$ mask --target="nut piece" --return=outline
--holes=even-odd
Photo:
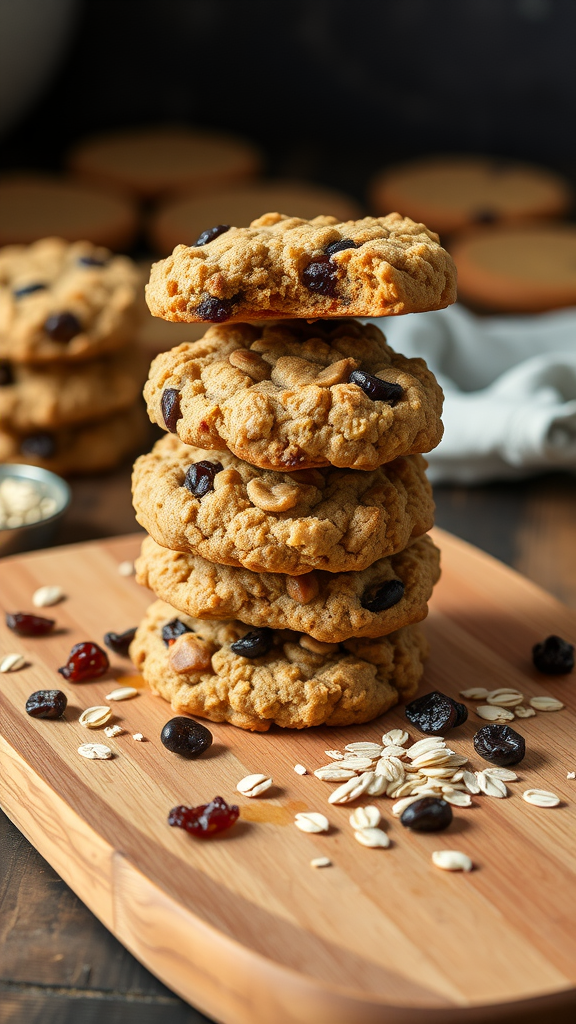
[[[145,738],[143,734],[139,732],[136,733],[132,735],[133,740],[141,742],[145,740]]]
[[[35,607],[45,607],[53,605],[62,600],[64,596],[64,590],[59,586],[56,585],[52,586],[44,586],[36,590],[32,597],[32,602]]]
[[[520,718],[527,718],[535,716],[536,712],[533,708],[520,705],[514,707],[514,711],[515,717]]]
[[[404,747],[409,738],[409,734],[404,730],[398,729],[394,729],[389,731],[382,736],[382,742],[383,746],[396,745],[402,747]]]
[[[560,803],[560,799],[557,795],[550,791],[535,789],[528,789],[522,793],[522,798],[527,802],[540,807],[552,807],[556,806]]]
[[[104,697],[108,700],[120,701],[132,698],[138,695],[138,691],[135,687],[126,686],[117,688]]]
[[[0,673],[16,671],[24,667],[26,663],[26,661],[23,655],[15,653],[10,653],[5,655],[0,662]]]
[[[112,714],[111,708],[107,706],[95,706],[85,710],[79,717],[79,724],[84,727],[89,728],[99,728],[105,724],[110,718]]]
[[[514,713],[510,711],[506,708],[488,705],[482,705],[475,708],[475,713],[482,719],[492,722],[503,723],[514,719]]]
[[[381,815],[379,809],[374,805],[366,805],[355,809],[349,817],[349,822],[353,829],[358,830],[369,828],[377,828],[381,821]]]
[[[232,352],[228,357],[230,364],[244,373],[256,382],[260,382],[271,377],[271,367],[258,353],[244,349],[239,349]]]
[[[169,649],[168,656],[170,667],[176,672],[180,673],[204,671],[211,666],[211,658],[215,649],[213,645],[190,633],[184,633],[176,639]]]
[[[252,478],[246,485],[247,494],[253,504],[264,511],[273,512],[282,512],[293,508],[300,499],[302,491],[298,484],[288,483],[280,483],[270,486],[259,478]]]
[[[566,706],[559,700],[550,696],[543,695],[531,698],[529,702],[530,706],[537,711],[547,712],[558,711],[564,708]]]
[[[350,357],[348,357],[331,364],[324,368],[320,372],[314,379],[313,383],[321,387],[325,387],[330,386],[347,381],[351,372],[360,366],[360,362]]]
[[[118,572],[121,576],[128,577],[135,574],[135,569],[134,562],[126,560],[118,564]]]
[[[390,840],[387,834],[377,827],[367,827],[354,832],[355,839],[361,844],[367,847],[376,848],[386,848],[390,846]]]
[[[298,576],[286,576],[286,590],[289,597],[298,603],[303,605],[307,604],[315,598],[319,592],[319,585],[317,577],[314,571]]]
[[[463,871],[468,872],[472,870],[473,864],[470,858],[465,854],[460,851],[448,850],[436,851],[432,853],[432,861],[435,866],[443,870],[454,871]]]
[[[304,832],[313,833],[327,832],[329,829],[329,821],[324,815],[318,812],[300,812],[295,815],[295,824],[298,829]]]
[[[98,744],[88,743],[81,745],[78,749],[78,753],[82,756],[88,759],[108,759],[112,757],[112,750],[107,746],[103,744]]]
[[[251,798],[256,797],[267,790],[272,786],[273,781],[272,777],[262,774],[256,773],[245,777],[237,784],[236,788],[243,795]]]
[[[339,644],[335,643],[327,643],[319,641],[314,638],[304,634],[301,635],[299,643],[301,647],[313,653],[327,655],[337,652],[339,648]]]
[[[331,860],[327,857],[320,857],[310,860],[310,866],[314,868],[321,868],[325,867],[332,866]]]
[[[487,698],[489,692],[486,688],[480,687],[473,687],[459,692],[459,695],[465,698],[473,700],[483,700]]]

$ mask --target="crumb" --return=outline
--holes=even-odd
[[[576,779],[576,772],[568,772],[567,775],[567,779]]]
[[[116,724],[111,726],[105,727],[104,731],[107,737],[112,738],[122,734],[126,731],[122,727]]]
[[[297,764],[294,766],[294,770],[297,774],[302,775],[306,775],[307,773],[307,769],[301,764]]]
[[[133,734],[132,738],[137,741],[145,741],[145,737],[142,733],[138,732],[138,733]]]

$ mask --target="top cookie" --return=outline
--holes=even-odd
[[[234,322],[285,317],[319,318],[348,316],[376,317],[445,308],[456,299],[456,270],[451,257],[439,244],[438,236],[425,227],[395,213],[383,217],[338,223],[334,217],[320,216],[310,221],[269,212],[251,223],[250,227],[209,226],[193,246],[178,245],[171,256],[153,265],[145,296],[152,314],[172,321]]]
[[[23,363],[81,360],[114,350],[132,339],[140,318],[138,306],[139,275],[135,264],[127,257],[112,254],[109,250],[84,242],[69,243],[59,238],[46,238],[27,246],[7,246],[0,250],[0,357]]]

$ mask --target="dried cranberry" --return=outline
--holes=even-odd
[[[498,221],[499,215],[496,210],[489,208],[482,208],[473,212],[471,216],[471,222],[478,224],[492,224]]]
[[[48,317],[44,324],[44,331],[55,341],[66,343],[80,333],[82,329],[80,322],[73,313],[65,312]]]
[[[190,759],[198,757],[211,746],[213,739],[211,732],[204,726],[194,720],[184,717],[175,717],[168,721],[162,729],[160,737],[162,744],[170,751]]]
[[[360,370],[353,370],[348,378],[348,382],[355,384],[361,388],[368,397],[375,401],[383,401],[393,406],[400,400],[403,394],[403,389],[399,384],[386,381]]]
[[[168,388],[163,390],[161,398],[161,408],[162,414],[166,428],[169,432],[176,433],[176,429],[177,421],[181,418],[180,399],[180,390],[173,388]]]
[[[256,658],[267,654],[273,645],[273,634],[271,629],[267,627],[247,632],[242,638],[231,644],[231,649],[234,653],[247,658]]]
[[[402,599],[405,590],[403,582],[397,579],[393,579],[385,582],[376,588],[371,588],[362,596],[361,601],[362,607],[373,613],[377,614],[394,606]]]
[[[228,805],[222,798],[217,796],[208,804],[195,807],[178,806],[169,811],[168,820],[170,826],[183,828],[188,832],[198,837],[205,837],[225,830],[233,826],[239,816],[239,809],[237,805]]]
[[[40,690],[32,693],[26,702],[25,709],[28,715],[37,718],[57,719],[63,715],[67,706],[67,699],[64,693],[59,690]]]
[[[432,691],[418,698],[406,705],[405,712],[407,719],[421,731],[431,735],[441,735],[446,731],[456,726],[459,716],[456,704],[450,697],[438,691]]]
[[[325,247],[324,252],[326,255],[331,256],[338,252],[353,248],[357,248],[358,247],[356,243],[350,239],[341,239],[331,243]]]
[[[113,632],[107,632],[104,636],[104,644],[115,653],[121,656],[128,656],[129,647],[135,635],[136,627],[124,631],[120,634]]]
[[[18,299],[41,290],[46,290],[47,284],[36,282],[14,289],[13,293],[14,297]]]
[[[105,675],[109,668],[109,659],[104,650],[96,644],[91,642],[81,642],[74,645],[71,650],[66,665],[56,670],[71,682],[82,682]]]
[[[106,259],[99,258],[93,256],[85,255],[79,257],[78,262],[81,265],[92,267],[102,267],[106,265],[107,261]]]
[[[194,632],[186,624],[178,619],[176,618],[171,620],[162,627],[162,638],[167,646],[170,646],[181,634]]]
[[[27,613],[6,613],[6,623],[8,627],[19,635],[24,636],[44,636],[51,632],[55,624],[55,620]]]
[[[523,760],[526,751],[524,737],[506,725],[496,724],[490,724],[481,728],[475,735],[473,739],[475,750],[483,759],[499,766],[505,766],[518,763]]]
[[[408,806],[401,815],[400,821],[403,826],[415,831],[428,832],[434,832],[444,830],[452,823],[453,815],[450,804],[441,798],[431,797],[423,797]]]
[[[336,295],[337,278],[335,265],[331,261],[330,257],[324,255],[312,259],[308,265],[304,268],[302,275],[302,280],[305,287],[311,292],[333,297]]]
[[[236,297],[229,299],[223,299],[206,295],[196,308],[196,314],[203,320],[218,323],[228,320],[232,314]]]
[[[574,646],[557,635],[550,635],[544,641],[533,646],[532,651],[533,663],[537,670],[543,673],[551,675],[560,675],[572,672],[574,665]]]
[[[10,362],[6,360],[0,360],[0,387],[7,386],[13,384],[14,380],[12,368]]]
[[[207,460],[203,460],[191,465],[187,471],[183,484],[195,497],[200,498],[213,489],[215,475],[223,470],[222,464],[218,462],[211,462]]]
[[[53,435],[46,432],[42,432],[23,438],[20,443],[20,450],[22,454],[43,459],[50,459],[55,455],[56,449],[56,441]]]
[[[231,225],[220,224],[205,230],[201,233],[197,240],[193,243],[193,247],[204,246],[222,234],[228,231]]]

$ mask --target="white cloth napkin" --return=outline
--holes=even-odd
[[[428,475],[433,483],[448,482],[471,484],[492,480],[520,478],[555,469],[576,472],[576,307],[538,315],[477,317],[458,304],[439,311],[362,321],[375,323],[384,333],[392,348],[406,356],[422,356],[438,379],[445,393],[443,440],[436,449],[425,456],[429,462]]]

